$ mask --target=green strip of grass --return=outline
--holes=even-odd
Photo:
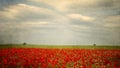
[[[9,44],[5,45],[0,45],[0,48],[67,48],[74,49],[72,48],[78,49],[76,48],[83,49],[120,49],[120,46],[112,46],[106,45],[108,46],[104,45],[99,45],[95,46],[91,45],[28,45],[14,44]]]

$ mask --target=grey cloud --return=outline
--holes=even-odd
[[[53,18],[53,17],[54,16],[50,15],[45,14],[47,15],[43,14],[34,13],[30,13],[29,11],[24,13],[23,14],[22,16],[18,16],[16,20],[16,22],[20,22],[31,21],[38,21],[36,20],[40,21],[38,20],[43,21],[47,21]],[[15,21],[15,20],[14,19],[14,21]]]
[[[81,14],[93,16],[93,15],[97,17],[105,17],[111,15],[115,15],[119,14],[120,10],[119,7],[120,9],[120,5],[117,3],[120,3],[120,1],[118,0],[93,0],[91,1],[96,2],[90,5],[87,5],[87,2],[84,7],[84,4],[82,7],[81,4],[77,3],[79,4],[73,4],[69,6],[68,5],[68,9],[67,12],[70,13],[80,13]]]
[[[28,37],[31,31],[30,28],[16,28],[14,27],[15,25],[14,26],[13,25],[10,25],[5,27],[2,27],[2,28],[4,28],[4,29],[0,29],[0,44],[16,44],[16,43],[20,43],[20,44],[27,41],[25,41]],[[10,28],[9,26],[11,26]],[[1,28],[1,27],[0,28]]]
[[[75,6],[79,6],[79,8],[83,7],[81,8],[85,7],[83,8],[90,8],[88,7],[92,8],[96,8],[105,7],[109,7],[113,6],[113,1],[111,0],[105,0],[107,1],[101,0],[93,0],[92,2],[94,3],[90,4],[89,3],[89,2],[84,5],[81,5],[81,4],[80,0],[77,4],[73,4],[69,6],[74,8]]]
[[[120,44],[119,37],[120,39],[120,35],[119,28],[118,27],[114,28],[116,27],[110,28],[109,28],[103,25],[107,24],[106,23],[110,24],[111,21],[111,23],[114,23],[115,25],[116,20],[119,24],[118,19],[119,21],[119,17],[114,16],[110,16],[108,20],[108,17],[107,20],[108,21],[102,22],[104,21],[102,20],[107,19],[105,18],[100,20],[101,19],[99,19],[93,22],[85,22],[78,20],[71,20],[71,25],[78,25],[79,27],[84,26],[89,27],[89,29],[84,29],[76,28],[72,29],[74,32],[74,36],[75,34],[76,40],[78,38],[82,38],[87,41],[89,42],[89,44],[95,43],[99,44],[103,43],[106,44],[110,43],[108,44]],[[77,40],[80,40],[82,44],[84,41],[80,39]],[[110,22],[109,21],[108,23],[109,19],[110,20]],[[117,36],[112,36],[115,35]],[[95,39],[97,40],[94,40]]]
[[[24,4],[32,5],[43,8],[46,8],[51,10],[55,10],[54,7],[46,3],[42,2],[37,2],[26,0],[29,1]]]
[[[0,0],[0,10],[4,10],[4,8],[6,8],[12,5],[15,5],[19,3],[24,3],[28,1],[26,0]]]
[[[81,20],[77,20],[71,19],[71,24],[77,25],[81,25],[90,26],[94,26],[94,23],[82,21]]]
[[[120,27],[114,27],[110,28],[104,25],[106,24],[106,23],[110,25],[110,20],[112,24],[115,22],[116,22],[115,17],[109,18],[107,17],[119,15],[120,13],[119,7],[120,7],[118,3],[120,2],[119,0],[104,0],[106,1],[100,0],[91,0],[95,3],[80,5],[79,3],[75,4],[71,3],[70,5],[66,6],[66,11],[61,11],[59,11],[59,7],[61,9],[60,10],[64,9],[59,6],[61,5],[61,4],[57,7],[53,6],[55,5],[50,5],[48,1],[48,3],[30,1],[28,0],[9,0],[9,2],[7,2],[11,4],[7,5],[4,5],[7,3],[1,4],[1,3],[3,0],[0,3],[1,7],[4,8],[11,9],[11,10],[15,9],[20,11],[18,15],[15,16],[15,18],[10,19],[6,17],[0,17],[0,38],[0,43],[21,43],[23,42],[43,44],[94,44],[92,43],[101,44],[120,44]],[[65,15],[69,14],[79,14],[81,15],[95,18],[95,20],[88,22],[87,20],[86,22],[81,20],[75,19],[70,18]],[[28,8],[28,6],[35,8],[37,10],[37,8],[44,9],[40,11],[34,11],[34,9]],[[23,6],[19,8],[23,9],[22,10],[14,8],[11,7],[14,5],[14,7],[19,7],[18,5]],[[48,24],[43,24],[42,26],[38,23],[40,22],[48,22]],[[1,12],[6,12],[6,10],[2,10]],[[104,20],[107,18],[108,18],[106,21]],[[66,0],[65,4],[68,1]],[[4,1],[8,1],[8,0],[4,0]],[[86,1],[88,0],[84,0],[82,1]],[[62,2],[63,1],[59,2],[60,3]],[[117,22],[119,20],[118,18]],[[77,0],[75,1],[78,2]]]
[[[24,5],[23,7],[20,7],[24,9],[20,10],[10,7],[12,8],[9,8],[7,9],[20,11],[19,14],[19,15],[14,16],[14,18],[15,19],[10,19],[4,15],[3,14],[1,18],[0,16],[0,20],[2,20],[0,22],[8,22],[10,21],[15,22],[19,22],[17,23],[21,22],[25,21],[23,22],[28,21],[40,21],[38,20],[43,21],[48,21],[53,19],[57,17],[54,16],[58,16],[55,14],[57,13],[48,9],[42,8],[44,9],[40,11],[40,10],[36,12],[35,13],[33,8],[33,10],[29,8],[30,9],[25,8],[27,9],[24,8]],[[10,11],[4,11],[6,10],[2,11],[1,10],[1,14],[3,12],[10,13]],[[35,6],[34,7],[40,8],[42,7]],[[13,16],[12,14],[14,13],[11,12],[11,16]],[[44,13],[47,12],[49,13]],[[32,6],[32,5],[31,4],[31,6]],[[41,13],[41,11],[42,11],[42,12]],[[59,14],[58,13],[58,15],[59,15]]]
[[[7,43],[17,42],[17,38],[14,38],[18,36],[14,36],[16,35],[14,33],[13,35],[8,33],[9,34],[1,34],[0,32],[0,44],[6,44],[4,43],[8,44]]]
[[[96,44],[103,44],[104,43],[104,44],[120,44],[120,41],[119,40],[120,37],[119,34],[115,33],[115,31],[112,32],[109,30],[102,29],[102,28],[96,29],[97,27],[93,29],[90,29],[90,30],[86,31],[86,33],[82,32],[83,33],[83,35],[80,35],[82,33],[79,31],[79,34],[78,34],[79,36],[76,37],[76,38],[84,37],[83,39],[85,39],[85,38],[88,39],[88,41],[90,41],[90,43],[89,44],[96,43]],[[116,36],[113,36],[113,35],[116,35]],[[78,32],[77,32],[78,33]],[[84,35],[85,34],[85,35]],[[80,40],[80,39],[79,40]],[[82,41],[82,40],[81,41]]]

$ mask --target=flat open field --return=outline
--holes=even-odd
[[[120,47],[118,46],[74,46],[63,46],[39,45],[1,45],[0,48],[0,67],[3,68],[120,68]]]
[[[15,44],[8,44],[4,45],[0,45],[0,48],[56,48],[54,49],[59,48],[72,48],[73,50],[73,48],[77,49],[75,48],[80,49],[120,49],[120,46],[116,45],[118,46],[114,45],[115,46],[104,45],[95,45],[97,46],[89,45],[29,45]]]

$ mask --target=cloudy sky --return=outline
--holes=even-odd
[[[21,43],[26,42],[30,44],[75,44],[79,45],[84,44],[94,44],[92,43],[100,44],[104,44],[119,45],[120,43],[120,0],[0,0],[0,42],[1,44],[12,43]]]

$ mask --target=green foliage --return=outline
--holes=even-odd
[[[27,45],[26,41],[25,43],[24,41],[23,45]]]

